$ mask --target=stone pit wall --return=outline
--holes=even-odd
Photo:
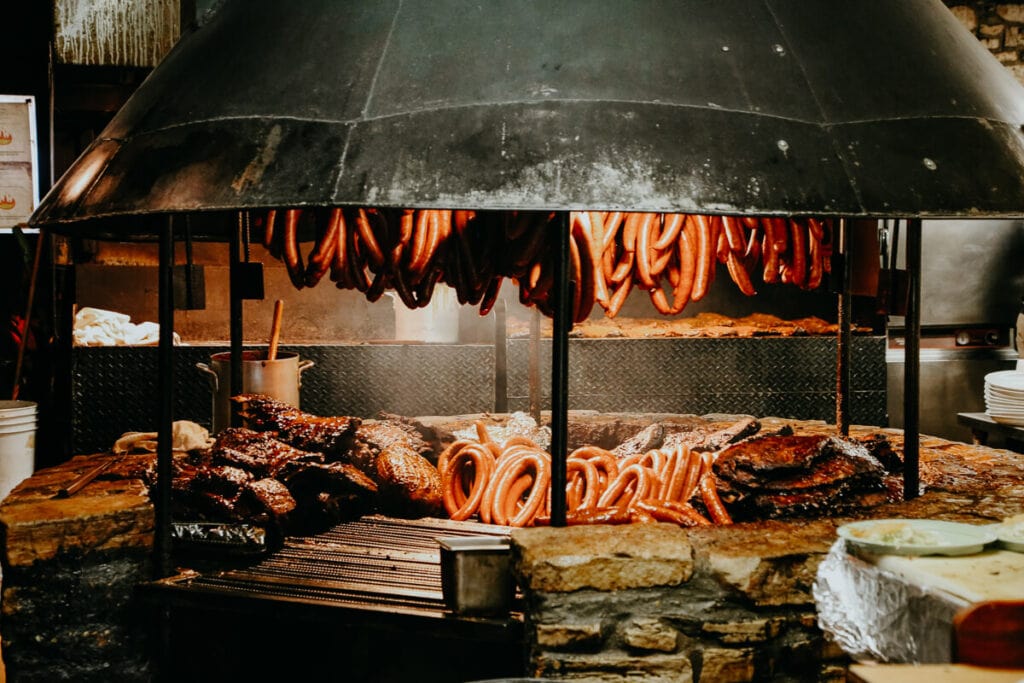
[[[836,532],[833,523],[825,521],[794,530],[791,525],[766,525],[763,529],[765,539],[783,530],[788,541],[767,552],[761,542],[750,543],[750,530],[729,534],[716,529],[709,534],[662,524],[607,527],[534,528],[514,531],[516,566],[527,601],[527,625],[530,673],[543,677],[609,683],[626,679],[658,683],[726,683],[756,681],[845,681],[848,659],[818,630],[811,589],[819,560]]]
[[[819,564],[837,537],[836,526],[854,519],[900,517],[942,519],[978,524],[994,522],[1024,511],[1024,455],[924,436],[921,441],[921,475],[927,493],[912,501],[883,504],[843,518],[750,522],[728,526],[681,529],[665,524],[606,527],[533,528],[513,531],[513,563],[525,600],[528,673],[552,679],[606,683],[625,680],[653,683],[722,683],[820,681],[846,681],[847,656],[818,629],[812,588]],[[800,433],[830,433],[834,428],[822,424],[765,419],[761,422],[768,431],[788,422]],[[896,450],[903,451],[901,430],[853,427],[854,434],[885,433]]]
[[[1020,82],[1024,84],[1024,3],[1001,3],[981,1],[966,2],[962,0],[944,0],[944,2],[964,26],[1002,63],[1007,67]]]
[[[682,529],[666,524],[523,529],[514,531],[513,555],[517,578],[526,599],[524,656],[529,673],[547,678],[599,682],[628,680],[652,683],[843,681],[847,660],[817,627],[812,588],[818,565],[836,538],[836,527],[850,518],[829,519],[750,522],[729,526]],[[16,488],[0,507],[3,581],[0,628],[9,681],[146,681],[158,677],[151,656],[154,611],[139,604],[135,588],[152,577],[153,510],[142,482],[135,476],[137,455],[117,464],[71,499],[53,498],[56,491],[110,455],[78,457],[60,466],[39,471]],[[1024,511],[1024,454],[924,437],[921,444],[921,477],[928,490],[921,498],[860,511],[859,517],[913,517],[987,524]],[[708,420],[694,416],[573,414],[569,443],[615,444],[655,420],[682,429]],[[481,416],[419,419],[445,441]],[[802,433],[833,433],[827,424],[764,418],[761,425],[768,432],[788,423]],[[884,432],[901,451],[900,430],[858,427],[855,434]]]
[[[2,595],[0,618],[4,660],[8,680],[29,683],[136,681],[152,681],[148,635],[150,614],[145,613],[135,598],[136,586],[152,579],[153,509],[144,486],[139,479],[96,480],[73,498],[55,499],[56,491],[101,461],[98,457],[80,456],[62,465],[37,472],[13,491],[0,508]]]

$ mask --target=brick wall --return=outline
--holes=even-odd
[[[963,25],[981,41],[999,61],[1006,65],[1020,82],[1024,83],[1024,3],[1001,3],[981,1],[943,0]]]

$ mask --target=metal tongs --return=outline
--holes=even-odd
[[[94,467],[81,474],[68,485],[59,489],[53,497],[61,499],[69,498],[81,490],[98,476],[116,464],[121,462],[127,454],[123,454],[119,457],[113,457]]]

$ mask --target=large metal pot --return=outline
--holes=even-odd
[[[266,350],[243,350],[242,393],[257,393],[267,395],[296,407],[300,406],[301,373],[315,364],[312,360],[299,361],[298,354],[293,352],[279,352],[275,360],[266,360]],[[197,363],[196,367],[209,376],[213,398],[213,405],[211,433],[215,434],[230,425],[231,411],[231,352],[220,352],[212,355],[210,364]]]

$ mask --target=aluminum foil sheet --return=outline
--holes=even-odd
[[[487,425],[487,431],[492,440],[503,446],[507,440],[515,436],[522,436],[530,439],[539,447],[544,450],[548,450],[551,442],[551,429],[546,426],[538,426],[533,417],[523,412],[512,412],[504,425]],[[477,439],[478,435],[474,426],[463,430],[457,430],[452,433],[456,439]]]
[[[254,525],[201,522],[176,522],[171,524],[171,537],[176,549],[186,551],[211,551],[234,555],[261,555],[268,551],[268,541],[265,529]]]
[[[839,539],[831,548],[819,567],[813,590],[817,608],[819,627],[853,658],[895,663],[943,663],[951,661],[952,626],[953,615],[967,605],[950,595],[911,584],[847,552],[845,540]]]

